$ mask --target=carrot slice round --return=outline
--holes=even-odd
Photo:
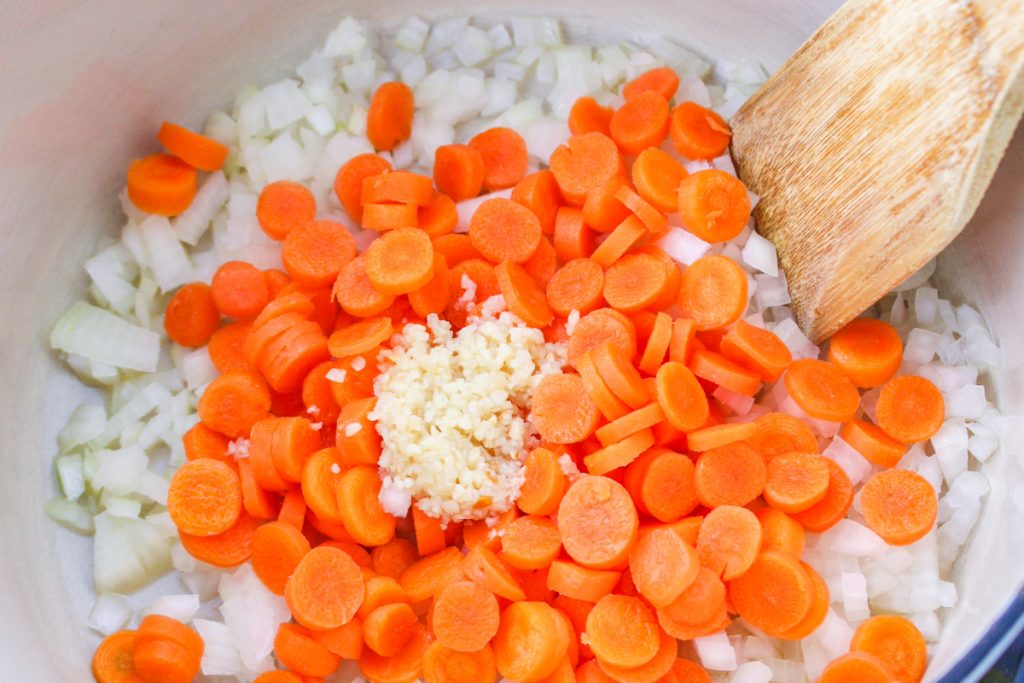
[[[888,469],[873,475],[861,490],[861,502],[865,523],[884,540],[892,545],[908,545],[922,538],[934,527],[937,516],[938,507],[936,491],[928,481],[915,472],[899,469]]]
[[[336,548],[322,546],[312,550],[303,557],[287,581],[285,592],[286,601],[296,621],[310,629],[323,630],[340,627],[353,618],[363,600],[365,588],[360,568],[345,552]]]
[[[563,498],[558,511],[557,523],[563,546],[570,557],[583,566],[599,569],[605,569],[620,566],[636,539],[639,522],[635,507],[626,489],[616,481],[603,476],[590,476],[579,479],[571,485]],[[605,523],[598,525],[594,524],[594,519],[601,519]]]

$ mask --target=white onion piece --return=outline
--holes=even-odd
[[[736,653],[725,632],[723,631],[714,634],[694,639],[693,644],[701,663],[705,668],[717,671],[736,671],[737,665]]]
[[[50,344],[55,349],[81,356],[90,360],[117,367],[148,372],[156,369],[160,346],[159,336],[154,332],[132,324],[113,314],[83,302],[78,302],[71,307],[58,321],[51,333]]]
[[[114,593],[99,593],[87,618],[85,625],[103,635],[109,635],[128,626],[134,616],[134,612],[129,601],[125,596]]]
[[[142,612],[143,616],[155,614],[166,616],[187,624],[193,619],[200,606],[200,601],[198,596],[194,594],[181,594],[179,595],[162,595],[155,600]]]

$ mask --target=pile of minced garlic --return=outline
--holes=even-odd
[[[383,444],[379,462],[382,478],[381,502],[389,513],[404,517],[412,501],[429,516],[454,521],[484,518],[511,508],[524,480],[522,460],[537,438],[528,419],[529,405],[535,388],[544,375],[559,374],[567,356],[564,343],[547,343],[541,331],[527,326],[510,313],[494,311],[495,306],[484,306],[480,316],[471,318],[465,327],[453,334],[450,323],[431,314],[425,324],[408,324],[393,339],[393,347],[381,353],[383,371],[375,381],[376,407],[371,415]]]

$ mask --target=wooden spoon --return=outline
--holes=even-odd
[[[805,333],[816,342],[829,336],[934,257],[961,231],[976,209],[1024,109],[1024,0],[849,0],[759,90],[732,118],[732,151],[740,176],[761,199],[755,210],[759,231],[775,243],[790,287],[796,318]]]

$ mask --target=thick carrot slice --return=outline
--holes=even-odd
[[[255,518],[244,513],[231,528],[220,534],[213,536],[194,536],[179,530],[179,537],[184,548],[195,558],[218,567],[233,567],[241,564],[250,558],[253,536],[260,522]]]
[[[902,458],[906,450],[903,444],[887,435],[883,430],[872,424],[856,418],[842,425],[840,432],[841,438],[859,452],[863,457],[871,462],[884,468],[895,467]]]
[[[196,169],[208,172],[216,171],[222,167],[229,153],[228,147],[218,141],[190,130],[182,126],[165,121],[161,126],[158,133],[158,140],[170,153]]]
[[[622,90],[622,95],[627,101],[647,91],[655,91],[667,100],[671,100],[679,86],[679,77],[671,67],[655,67],[641,74],[625,85]]]
[[[890,545],[908,545],[922,538],[934,527],[938,508],[936,492],[930,483],[918,474],[908,470],[890,469],[874,474],[861,490],[861,502],[865,523]]]
[[[667,529],[656,529],[641,536],[631,550],[629,556],[629,565],[632,578],[640,594],[657,607],[664,607],[680,596],[695,580],[700,567],[697,551],[686,543],[672,531]]]
[[[585,632],[586,620],[596,601],[590,602],[577,599],[563,595],[559,595],[552,598],[550,602],[559,612],[567,618],[574,632],[572,636],[577,642],[578,655],[581,660],[587,660],[592,659],[594,655],[588,646],[582,642],[580,636]],[[597,598],[603,597],[607,592]]]
[[[367,113],[366,130],[367,137],[377,150],[391,151],[400,143],[410,137],[414,112],[414,98],[412,90],[402,82],[387,82],[378,86],[373,96]]]
[[[535,390],[531,406],[531,421],[543,439],[555,443],[577,443],[584,440],[594,432],[600,418],[598,407],[585,391],[583,381],[579,375],[570,374],[544,376]]]
[[[133,630],[122,630],[111,634],[105,638],[95,652],[92,662],[92,671],[97,683],[142,683],[142,679],[136,673],[134,658],[138,640],[138,633]]]
[[[414,505],[411,510],[417,551],[420,556],[430,555],[443,549],[447,546],[444,531],[441,525],[441,521],[435,518],[427,516],[424,512]]]
[[[360,658],[363,648],[363,635],[362,622],[357,616],[350,621],[338,628],[310,632],[312,639],[324,648],[343,659],[356,660]]]
[[[616,194],[616,198],[634,214],[645,226],[652,235],[659,235],[667,229],[668,225],[666,216],[658,209],[653,206],[627,185],[619,188]]]
[[[575,367],[582,356],[596,349],[604,343],[609,342],[618,349],[621,354],[627,361],[632,362],[636,355],[637,347],[637,335],[635,326],[632,321],[623,314],[610,308],[600,308],[581,317],[574,328],[570,337],[568,349],[568,362]]]
[[[658,148],[649,148],[640,152],[633,164],[631,174],[638,194],[658,210],[667,213],[678,211],[678,192],[681,181],[687,174],[684,167],[668,153]]]
[[[566,143],[555,150],[550,157],[550,166],[564,198],[572,205],[581,206],[588,192],[614,176],[623,174],[623,161],[615,142],[605,134],[597,132],[591,132],[572,136]]]
[[[271,449],[271,456],[275,470],[284,481],[295,484],[301,482],[303,469],[309,456],[320,447],[321,440],[317,431],[313,429],[309,420],[301,417],[278,418],[274,431]]]
[[[600,599],[587,617],[586,630],[589,646],[599,661],[625,669],[641,666],[652,660],[658,652],[661,640],[660,629],[653,613],[640,599],[621,595],[608,595]]]
[[[797,559],[785,554],[769,551],[761,554],[743,574],[732,579],[728,585],[729,598],[739,615],[746,621],[769,634],[782,633],[798,625],[813,606],[814,583]]]
[[[485,169],[483,156],[478,150],[468,145],[453,144],[437,147],[433,170],[434,183],[440,191],[457,202],[473,198],[480,194],[483,184]]]
[[[504,261],[494,268],[500,290],[511,312],[524,322],[532,327],[543,328],[551,324],[554,316],[549,306],[543,289],[521,265],[512,261]]]
[[[424,601],[432,597],[442,588],[450,583],[464,579],[465,575],[462,568],[463,562],[463,555],[458,548],[451,546],[435,554],[420,559],[408,566],[399,578],[399,583],[405,590],[410,600],[415,603]]]
[[[346,263],[341,269],[333,287],[333,296],[345,312],[357,317],[368,317],[381,313],[394,302],[394,297],[378,291],[371,282],[368,276],[365,255],[361,255]]]
[[[661,366],[657,372],[655,388],[656,398],[668,422],[677,429],[686,432],[693,431],[708,421],[709,409],[707,397],[693,373],[681,362],[671,361]]]
[[[171,640],[159,639],[146,639],[140,638],[133,654],[134,669],[141,681],[164,681],[168,683],[187,683],[196,677],[200,668],[200,654],[192,651]]]
[[[689,361],[696,348],[696,334],[697,328],[694,320],[687,318],[678,318],[673,321],[672,335],[670,340],[669,353],[669,360],[685,364]]]
[[[149,640],[168,640],[178,645],[187,651],[201,657],[205,649],[205,644],[202,638],[191,628],[176,619],[157,614],[152,614],[144,617],[139,624],[137,638],[139,643]]]
[[[553,276],[558,267],[558,258],[549,237],[542,237],[534,253],[527,261],[523,262],[522,266],[542,287],[546,287]]]
[[[475,582],[469,581],[460,581],[448,585],[441,590],[434,602],[431,621],[434,633],[439,643],[458,652],[475,652],[485,647],[498,631],[500,618],[498,601],[493,594]]]
[[[710,425],[688,433],[686,438],[689,449],[696,452],[702,452],[731,445],[740,442],[745,442],[755,430],[753,423],[720,423],[716,419],[709,418]]]
[[[542,235],[540,223],[536,216],[527,208],[511,199],[495,198],[483,202],[474,213],[470,221],[469,233],[473,246],[486,258],[495,264],[504,261],[524,262],[529,259],[537,248]]]
[[[403,603],[393,603],[377,607],[367,615],[363,621],[364,643],[372,651],[382,656],[389,657],[398,654],[407,643],[414,637],[415,633],[421,626],[417,617],[410,605]]]
[[[334,191],[345,210],[357,221],[361,221],[362,215],[362,191],[363,179],[392,171],[392,167],[389,162],[376,154],[364,153],[351,158],[339,169],[334,182]]]
[[[199,422],[187,431],[182,438],[186,459],[191,460],[202,458],[210,458],[227,462],[233,461],[233,457],[228,452],[230,440],[222,434],[216,432]]]
[[[728,241],[740,234],[749,221],[751,210],[751,202],[745,185],[735,177],[716,168],[697,172],[682,178],[678,190],[678,207],[679,217],[686,229],[705,241],[715,243]]]
[[[413,204],[381,203],[363,203],[360,224],[363,229],[381,232],[404,228],[417,228],[419,223],[419,208]]]
[[[670,674],[676,678],[666,680],[665,683],[711,683],[712,679],[701,665],[692,661],[680,658],[676,660]]]
[[[397,603],[409,603],[408,595],[395,578],[387,577],[371,576],[365,580],[365,596],[357,612],[359,618],[365,620],[369,614],[380,606]]]
[[[659,147],[669,133],[670,106],[665,97],[655,90],[644,90],[629,98],[612,116],[609,127],[610,136],[624,153],[637,154],[649,147]]]
[[[282,241],[293,230],[314,221],[316,213],[316,201],[310,190],[300,183],[284,180],[268,184],[261,192],[257,204],[256,215],[261,227],[268,236],[277,241]]]
[[[256,317],[270,301],[269,291],[264,274],[249,263],[238,261],[230,261],[221,265],[215,273],[211,282],[211,292],[214,304],[221,313],[229,317],[247,319]]]
[[[578,258],[585,258],[590,256],[594,250],[595,235],[586,224],[581,209],[569,207],[560,207],[557,212],[553,235],[553,245],[560,260],[567,261]]]
[[[859,318],[852,321],[831,336],[829,343],[828,360],[838,366],[858,387],[869,388],[883,384],[895,375],[902,363],[903,351],[902,342],[898,333],[890,324],[876,319]]]
[[[334,672],[340,663],[340,657],[316,642],[311,631],[295,624],[283,623],[279,627],[274,640],[274,652],[277,659],[285,666],[302,675],[317,676],[327,676]]]
[[[831,598],[827,584],[817,571],[802,561],[801,566],[811,579],[813,586],[812,606],[808,612],[798,624],[790,629],[779,633],[778,637],[787,640],[800,640],[812,634],[824,621],[828,614]]]
[[[452,268],[464,261],[471,259],[483,259],[473,246],[468,234],[450,234],[433,237],[432,239],[435,251],[445,257],[447,265]]]
[[[175,216],[185,211],[189,206],[197,191],[197,174],[195,169],[177,157],[166,154],[153,154],[144,158],[132,161],[127,172],[127,195],[135,206],[145,213],[167,216]]]
[[[630,411],[629,407],[614,394],[602,378],[592,358],[592,352],[588,352],[578,359],[576,364],[586,393],[593,401],[605,418],[615,420],[626,416]]]
[[[639,511],[663,522],[671,522],[679,519],[696,508],[699,502],[694,485],[694,464],[687,456],[664,448],[653,448],[642,455],[627,467],[623,483],[631,495]]]
[[[779,510],[769,507],[763,507],[755,513],[761,525],[762,549],[783,552],[797,558],[802,556],[805,545],[805,535],[804,528],[790,516]]]
[[[719,351],[726,358],[743,367],[758,373],[764,381],[773,382],[779,378],[792,361],[791,352],[775,334],[767,330],[751,325],[740,318],[721,340]]]
[[[517,503],[520,509],[530,515],[549,515],[556,511],[566,489],[566,477],[559,463],[558,456],[550,449],[542,446],[532,449],[524,461],[524,480]]]
[[[237,522],[242,513],[241,485],[236,470],[227,464],[218,460],[205,458],[188,462],[177,471],[171,481],[167,501],[168,512],[179,530],[195,536],[212,536],[225,532]]]
[[[606,569],[621,566],[636,539],[639,521],[635,507],[626,489],[616,481],[603,476],[589,476],[577,480],[571,485],[563,498],[558,510],[557,524],[564,548],[572,559],[584,566],[597,569]],[[604,522],[598,526],[594,524],[596,518]]]
[[[670,134],[673,145],[679,154],[690,159],[701,159],[708,160],[723,154],[731,141],[731,131],[727,123],[717,113],[693,102],[684,102],[675,108],[671,115]]]
[[[600,265],[588,257],[571,260],[558,269],[547,284],[546,293],[548,302],[553,311],[559,315],[567,316],[573,309],[583,315],[600,307],[603,302],[602,291],[604,283],[604,273]]]
[[[211,289],[207,284],[197,282],[185,285],[176,292],[168,304],[164,317],[164,328],[171,340],[183,346],[196,347],[206,344],[219,326],[220,313],[214,302]]]
[[[893,680],[890,672],[885,662],[871,654],[864,652],[850,652],[835,659],[826,666],[819,679],[819,683],[886,683]]]
[[[290,525],[282,522],[271,522],[261,526],[253,536],[252,549],[253,570],[267,588],[278,595],[284,595],[286,582],[301,560],[310,550],[310,544],[301,531]]]
[[[683,274],[678,303],[683,315],[693,320],[698,331],[725,327],[736,321],[746,309],[748,302],[748,289],[746,273],[730,258],[717,255],[710,255],[698,259]]]
[[[409,293],[408,298],[410,305],[416,314],[424,318],[432,313],[441,314],[451,299],[452,285],[452,276],[444,256],[435,251],[433,265],[433,277],[427,284],[418,290]]]
[[[331,284],[336,278],[342,266],[357,255],[357,248],[354,238],[343,224],[332,221],[323,220],[309,222],[290,231],[283,241],[281,256],[286,271],[298,283],[310,286],[323,286]]]
[[[377,291],[392,295],[397,295],[416,291],[428,283],[433,276],[434,250],[429,236],[423,231],[416,228],[400,228],[386,233],[372,242],[365,252],[365,268],[367,277],[372,285]]]
[[[594,132],[609,135],[609,127],[613,112],[611,108],[600,105],[593,97],[585,96],[577,99],[570,110],[568,118],[568,126],[573,136]]]
[[[542,569],[549,566],[558,555],[561,549],[561,541],[555,522],[545,517],[529,515],[514,520],[507,528],[502,538],[502,558],[515,569],[526,570]]]
[[[526,596],[516,577],[506,563],[485,545],[481,544],[474,547],[465,557],[463,564],[463,570],[469,578],[496,595],[514,601],[524,600]]]
[[[296,407],[301,409],[301,397],[297,392],[306,376],[314,367],[328,358],[327,339],[319,325],[312,321],[302,321],[267,343],[257,360],[256,366],[263,374],[271,388],[278,393],[294,395]]]
[[[303,468],[301,480],[301,490],[304,499],[314,514],[329,521],[342,522],[338,509],[335,491],[342,472],[342,463],[339,451],[335,448],[325,448],[315,452],[308,457]]]
[[[345,552],[336,548],[322,546],[312,550],[304,556],[288,580],[285,591],[285,598],[296,621],[310,629],[323,630],[340,627],[354,617],[363,599],[365,589],[360,568]]]
[[[634,409],[640,408],[651,402],[652,398],[645,383],[637,371],[624,356],[616,345],[610,342],[604,342],[594,350],[592,355],[594,364],[604,382],[618,398]]]
[[[265,327],[274,319],[289,314],[294,314],[303,319],[311,317],[315,311],[315,306],[309,296],[300,291],[287,291],[288,284],[284,286],[275,298],[266,303],[258,312],[259,313],[252,323],[252,329],[256,330]],[[265,271],[263,275],[264,283],[268,281]]]
[[[927,659],[926,641],[917,627],[910,621],[904,617],[896,615],[877,615],[862,623],[857,629],[850,644],[850,651],[872,654],[885,663],[886,668],[898,683],[917,683],[923,678]]]
[[[718,574],[727,581],[741,575],[749,569],[761,549],[762,541],[762,534],[760,522],[754,514],[745,508],[731,505],[722,505],[711,510],[701,524],[696,548],[702,564]]]
[[[658,610],[659,621],[670,621],[682,627],[695,627],[714,621],[719,621],[724,614],[726,605],[726,587],[716,572],[704,566],[700,566],[694,580],[678,597],[665,607]]]
[[[767,463],[777,456],[786,453],[795,451],[808,453],[819,452],[817,440],[810,428],[800,419],[784,413],[767,413],[753,422],[754,430],[743,438],[760,453]]]
[[[767,465],[767,479],[764,489],[764,499],[773,507],[787,513],[795,513],[808,509],[823,499],[827,491],[830,478],[828,466],[824,457],[813,453],[790,452],[773,458]]]
[[[528,155],[525,141],[514,129],[502,127],[495,127],[479,133],[470,140],[469,145],[482,155],[484,163],[484,173],[483,186],[489,192],[513,187],[525,176],[528,164]]]
[[[853,486],[849,478],[840,466],[830,459],[827,462],[830,472],[829,486],[825,496],[820,502],[808,509],[794,514],[793,518],[807,530],[816,533],[820,533],[832,527],[841,519],[845,517],[853,501],[854,493]]]
[[[555,672],[565,658],[569,645],[569,636],[556,610],[546,603],[526,601],[512,603],[502,612],[499,629],[492,643],[498,672],[507,679],[518,681],[539,681]]]
[[[636,410],[597,429],[595,435],[603,446],[607,447],[620,442],[628,437],[651,427],[665,419],[665,415],[658,403],[651,403],[641,408]]]
[[[576,683],[615,683],[615,679],[612,678],[601,669],[596,659],[591,659],[579,665],[575,671]]]
[[[406,171],[394,171],[364,178],[361,199],[363,204],[391,203],[412,204],[419,206],[425,206],[429,204],[435,195],[430,177]]]
[[[418,557],[415,545],[406,539],[395,538],[385,544],[375,547],[371,550],[372,569],[376,574],[397,579]]]
[[[696,463],[694,478],[694,484],[701,503],[708,507],[723,505],[744,506],[759,496],[763,490],[767,479],[767,471],[763,460],[759,453],[742,441],[738,441],[702,452]]]
[[[629,182],[625,177],[616,175],[597,186],[588,192],[582,208],[584,221],[592,230],[602,233],[610,233],[623,221],[630,216],[630,210],[617,197],[617,193],[623,188],[629,189]]]
[[[362,465],[347,470],[340,478],[337,491],[339,513],[346,529],[358,543],[368,546],[376,546],[389,542],[394,536],[396,519],[384,511],[378,499],[381,481],[374,467]]]
[[[250,433],[249,454],[249,459],[256,484],[263,489],[270,491],[285,491],[290,488],[289,482],[285,481],[278,472],[274,462],[273,454],[275,437],[278,425],[286,418],[267,418],[254,424]]]
[[[207,350],[214,365],[221,374],[234,370],[251,370],[242,350],[244,341],[252,326],[250,322],[238,321],[223,326],[213,332],[209,340]]]
[[[806,414],[814,418],[839,422],[846,422],[854,417],[860,404],[860,396],[856,387],[837,366],[827,362],[814,359],[800,359],[791,363],[784,376],[786,388],[790,396]]]
[[[662,294],[670,285],[670,273],[656,257],[648,254],[638,253],[625,255],[607,267],[603,292],[605,299],[612,308],[627,313],[631,313],[655,306]]]
[[[907,375],[893,378],[883,386],[875,408],[875,422],[890,437],[905,444],[924,441],[932,437],[939,430],[945,418],[945,406],[942,394],[930,380],[920,377]]]
[[[563,596],[592,603],[596,602],[606,595],[610,594],[619,581],[622,572],[588,568],[567,560],[553,560],[548,573],[547,582],[549,588]]]
[[[624,683],[645,683],[651,681],[664,681],[666,676],[671,675],[672,667],[678,656],[678,643],[676,638],[659,629],[660,637],[657,652],[650,660],[640,666],[627,668],[619,667],[604,660],[600,657],[596,658],[598,665],[612,680]]]
[[[654,445],[654,436],[650,429],[646,428],[585,456],[584,461],[588,473],[598,475],[605,474],[626,466],[633,462],[643,453]]]
[[[591,257],[604,268],[608,268],[620,258],[647,233],[646,227],[635,215],[627,215],[593,251]]]
[[[425,654],[430,644],[430,638],[425,626],[421,624],[413,628],[413,635],[403,648],[393,657],[383,657],[366,647],[358,661],[360,670],[367,679],[376,683],[414,683],[419,677],[422,671]]]
[[[552,172],[545,169],[528,175],[516,184],[511,195],[511,199],[521,204],[532,211],[541,224],[542,232],[546,235],[553,235],[556,223],[556,217],[559,212],[562,198],[558,185]]]
[[[458,224],[458,212],[454,201],[445,194],[435,192],[429,203],[420,207],[417,212],[417,226],[432,238],[452,233]]]
[[[672,335],[672,317],[666,313],[658,312],[654,319],[654,324],[648,337],[637,368],[643,373],[649,376],[655,376],[660,369],[668,352]]]
[[[481,681],[492,681],[498,676],[492,648],[488,645],[474,652],[460,652],[446,647],[439,642],[432,642],[426,651],[423,662],[423,678],[426,683],[477,683]]]
[[[355,356],[368,353],[389,340],[394,330],[392,320],[384,316],[360,321],[335,330],[331,335],[328,341],[328,347],[332,355],[337,358]]]

